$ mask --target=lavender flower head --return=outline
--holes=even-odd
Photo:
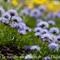
[[[18,23],[22,22],[22,18],[17,16],[13,16],[12,19],[14,21],[18,22]]]
[[[41,33],[40,32],[36,32],[35,35],[35,36],[40,37],[41,35]]]
[[[28,45],[25,49],[26,51],[30,51],[31,49],[30,45],[29,47]]]
[[[52,33],[60,34],[59,33],[59,29],[57,27],[54,27],[50,28],[49,32]]]
[[[0,13],[3,14],[5,12],[3,8],[4,7],[0,7]]]
[[[26,26],[25,29],[27,31],[31,32],[31,29],[30,28]]]
[[[31,46],[31,50],[35,50],[40,51],[40,47],[36,45],[32,45],[34,46]]]
[[[59,35],[55,37],[55,41],[56,41],[60,42],[60,35]]]
[[[58,12],[57,17],[60,18],[60,13],[59,14]]]
[[[42,16],[42,14],[38,9],[34,9],[30,11],[30,16],[36,18],[40,18],[38,17]]]
[[[52,13],[51,13],[47,14],[48,15],[44,18],[47,20],[51,20],[49,19],[54,18],[54,14]]]
[[[33,56],[31,54],[27,54],[25,57],[26,60],[34,59],[33,58]]]
[[[44,12],[45,10],[46,12],[46,7],[42,5],[38,6],[38,8],[39,10]]]
[[[44,57],[44,60],[50,60],[52,59],[48,56]]]
[[[48,23],[51,25],[55,25],[55,22],[53,20],[49,20]]]
[[[38,19],[36,20],[38,24],[39,23],[43,21],[42,19]]]
[[[7,24],[9,24],[9,20],[3,17],[2,18],[2,23]]]
[[[43,42],[52,42],[53,40],[52,36],[48,33],[44,34],[41,36]]]
[[[11,17],[9,13],[7,12],[5,13],[3,13],[2,16],[3,17],[9,20],[10,20]]]
[[[48,33],[49,33],[47,29],[42,29],[41,34],[42,35]]]
[[[36,27],[47,28],[49,27],[49,24],[47,22],[43,21],[42,21],[36,25],[38,26]]]
[[[14,28],[19,28],[19,24],[15,22],[16,23],[10,23],[9,25]]]
[[[18,14],[16,10],[12,9],[8,10],[8,13],[12,16],[18,16]]]
[[[41,32],[42,30],[42,28],[38,27],[37,26],[34,30],[34,32]]]
[[[23,35],[27,34],[26,33],[26,30],[22,30],[18,29],[18,32]]]
[[[49,44],[48,47],[50,50],[54,50],[58,51],[59,47],[59,45],[53,42]]]
[[[27,15],[29,15],[29,11],[26,9],[22,9],[24,10],[21,10],[20,14]]]

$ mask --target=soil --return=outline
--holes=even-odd
[[[9,45],[3,46],[0,45],[0,51],[2,55],[0,57],[1,59],[3,56],[8,60],[13,60],[13,56],[21,56],[22,52],[23,54],[24,49],[20,48],[21,49],[16,48],[18,47],[12,44]],[[11,57],[10,58],[10,56],[11,56]],[[9,57],[9,58],[8,59],[8,57]]]

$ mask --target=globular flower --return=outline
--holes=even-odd
[[[45,12],[46,10],[46,6],[42,5],[38,6],[38,9],[41,11]]]
[[[29,10],[28,9],[24,9],[22,10],[21,10],[20,14],[27,15],[29,15]]]
[[[22,22],[20,23],[14,22],[16,23],[10,23],[10,26],[16,28],[20,29],[21,30],[25,30],[26,25],[24,25],[26,24]]]
[[[25,26],[26,28],[25,23],[24,25],[23,23],[19,25],[19,27],[18,32],[23,35],[27,33],[26,32]]]
[[[34,32],[41,32],[42,30],[42,28],[38,27],[37,26],[34,30]]]
[[[60,11],[58,12],[57,13],[56,17],[59,18],[60,18]]]
[[[42,21],[36,25],[38,26],[36,27],[47,28],[49,27],[49,24],[47,22],[43,21]]]
[[[23,35],[27,34],[26,33],[26,30],[22,29],[24,30],[18,29],[18,32]]]
[[[49,32],[52,33],[60,34],[59,33],[59,29],[57,27],[54,27],[50,28]]]
[[[33,59],[33,56],[31,54],[27,54],[25,57],[25,59],[29,59],[27,60]]]
[[[60,35],[59,35],[55,37],[55,41],[60,42]]]
[[[41,35],[41,33],[40,32],[36,32],[35,35],[35,36],[40,37]]]
[[[51,20],[49,19],[54,18],[54,14],[52,13],[51,13],[47,14],[47,16],[45,18],[45,20]]]
[[[14,16],[13,15],[12,20],[19,23],[22,22],[22,18],[18,16]]]
[[[11,17],[9,13],[7,12],[5,13],[3,13],[2,16],[3,17],[9,20],[10,20]]]
[[[59,18],[57,16],[58,12],[54,12],[53,14],[54,18]]]
[[[39,23],[44,20],[40,19],[36,19],[37,23]]]
[[[41,36],[43,42],[52,42],[53,40],[52,36],[48,33],[44,34]]]
[[[55,22],[53,20],[49,20],[48,23],[51,25],[55,25]]]
[[[9,25],[14,28],[19,28],[19,24],[15,22],[16,23],[10,23]]]
[[[3,17],[2,18],[2,23],[7,24],[9,24],[9,20]]]
[[[34,46],[31,46],[31,50],[35,50],[39,51],[40,49],[40,47],[36,45],[32,45]]]
[[[58,52],[59,46],[59,45],[53,42],[49,44],[48,47],[50,50],[57,50]]]
[[[3,8],[4,7],[0,7],[0,13],[3,14],[5,12]]]
[[[25,29],[27,31],[31,32],[31,29],[30,28],[26,26]]]
[[[12,16],[18,16],[18,14],[16,10],[12,9],[8,10],[8,13]]]
[[[25,49],[26,51],[30,51],[31,49],[30,45],[29,47],[28,45]]]
[[[41,34],[42,35],[48,33],[49,33],[47,29],[42,29]]]
[[[44,59],[45,60],[52,60],[49,56],[45,56]]]
[[[35,8],[36,9],[31,10],[30,12],[30,16],[36,18],[40,18],[38,17],[42,16],[42,14],[39,10]]]
[[[53,34],[49,33],[53,40],[53,42],[56,36]]]
[[[22,22],[17,24],[19,25],[18,26],[20,30],[24,30],[23,29],[25,30],[26,28],[26,24]]]

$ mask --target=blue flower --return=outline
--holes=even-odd
[[[38,17],[42,16],[42,14],[38,9],[34,9],[30,11],[30,16],[36,18],[40,18]]]
[[[58,12],[57,17],[60,18],[60,13],[59,14]]]
[[[12,19],[14,21],[18,22],[18,23],[22,22],[22,18],[17,16],[13,16]]]
[[[19,12],[21,13],[19,14],[28,15],[29,15],[29,10],[25,8]]]
[[[25,29],[27,31],[31,32],[31,29],[30,28],[26,26]]]
[[[3,17],[2,18],[2,23],[7,24],[9,24],[9,20]]]
[[[41,35],[41,33],[40,32],[36,32],[35,35],[35,36],[40,37]]]
[[[42,21],[36,25],[38,26],[36,27],[47,28],[49,27],[49,24],[47,22],[43,21]]]
[[[53,42],[49,44],[48,47],[50,50],[57,50],[57,52],[59,48],[58,44],[57,44]]]
[[[31,49],[30,45],[29,47],[28,45],[25,49],[26,51],[30,51]]]
[[[52,33],[60,34],[59,33],[59,29],[57,27],[54,27],[50,28],[49,32]]]
[[[38,8],[39,10],[44,12],[45,10],[46,12],[46,7],[43,5],[42,5],[38,6]]]
[[[37,26],[34,30],[34,32],[41,32],[42,30],[42,28],[38,27]]]
[[[43,42],[52,42],[53,40],[52,36],[48,33],[44,34],[41,36]]]
[[[42,19],[38,19],[36,20],[38,24],[39,23],[43,21]]]
[[[48,56],[44,57],[44,60],[50,60],[52,59]]]
[[[9,20],[10,20],[11,17],[9,13],[7,12],[5,13],[3,13],[2,16],[3,17]]]
[[[31,50],[35,50],[40,51],[40,47],[36,45],[32,45],[34,46],[31,46]]]
[[[33,58],[33,56],[31,54],[27,54],[25,57],[26,60],[34,59]]]
[[[12,9],[8,10],[8,13],[12,16],[18,16],[18,14],[16,10]]]
[[[52,13],[51,13],[47,14],[47,16],[45,18],[45,20],[51,20],[49,19],[54,18],[54,14]]]
[[[49,20],[48,23],[51,25],[55,25],[55,22],[53,20]]]
[[[19,28],[19,24],[17,23],[10,23],[9,25],[14,28]]]
[[[0,13],[3,14],[5,12],[3,8],[4,7],[0,7]]]
[[[58,42],[60,42],[60,35],[59,35],[55,37],[55,41]]]
[[[41,31],[41,35],[48,33],[49,33],[47,29],[42,29]]]
[[[26,33],[26,32],[27,31],[18,29],[18,32],[23,35],[27,34]]]

